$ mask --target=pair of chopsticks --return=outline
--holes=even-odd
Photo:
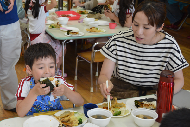
[[[107,95],[108,108],[108,111],[111,106],[110,95]],[[108,79],[106,82],[106,86],[108,89]]]

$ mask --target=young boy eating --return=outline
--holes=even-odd
[[[73,85],[67,83],[63,77],[61,76],[55,76],[56,58],[55,52],[53,48],[47,43],[38,43],[33,45],[32,45],[25,51],[24,56],[26,67],[26,71],[29,75],[33,75],[25,78],[21,80],[18,87],[16,95],[17,99],[16,111],[17,111],[18,116],[22,117],[26,115],[32,115],[33,113],[49,111],[56,110],[62,110],[63,108],[61,104],[60,103],[60,96],[64,95],[73,103],[80,106],[83,105],[84,101],[80,94],[72,90],[74,89]],[[42,84],[39,82],[41,77],[42,78],[49,78],[47,77],[52,77],[56,78],[59,82],[60,85],[58,87],[54,87],[52,91],[50,90],[50,86],[46,86],[46,84]]]

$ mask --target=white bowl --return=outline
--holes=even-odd
[[[108,125],[112,116],[113,116],[111,112],[105,109],[97,108],[93,108],[95,109],[92,109],[87,112],[87,116],[89,117],[91,123],[92,123],[101,127],[104,127]],[[98,114],[100,115],[104,115],[108,117],[109,118],[103,119],[96,119],[90,116],[97,115]]]
[[[91,27],[98,27],[98,23],[94,22],[90,22],[87,24]]]
[[[68,22],[69,18],[67,17],[59,17],[58,20],[59,20],[59,24],[66,25]]]
[[[88,23],[96,21],[95,20],[95,18],[84,18],[83,21],[87,26],[88,24]]]
[[[154,124],[156,119],[158,118],[158,114],[153,110],[141,108],[137,109],[136,109],[131,112],[132,115],[134,119],[134,121],[138,126],[143,127],[150,127]],[[139,114],[146,115],[153,117],[153,119],[143,119],[135,116],[137,115],[141,115]]]
[[[98,0],[98,3],[105,3],[107,1],[105,0]]]

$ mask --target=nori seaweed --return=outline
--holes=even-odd
[[[53,91],[54,87],[54,86],[51,81],[47,78],[44,80],[39,82],[42,84],[46,84],[46,86],[42,88],[44,88],[50,86],[50,92],[46,95],[51,95],[49,94]]]

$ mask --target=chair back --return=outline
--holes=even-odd
[[[102,59],[106,58],[100,53],[100,49],[101,49],[103,45],[106,45],[104,44],[108,42],[96,42],[92,47],[91,61],[92,63],[95,62],[103,62]],[[97,61],[95,60],[100,59]],[[95,59],[96,58],[98,59]]]

